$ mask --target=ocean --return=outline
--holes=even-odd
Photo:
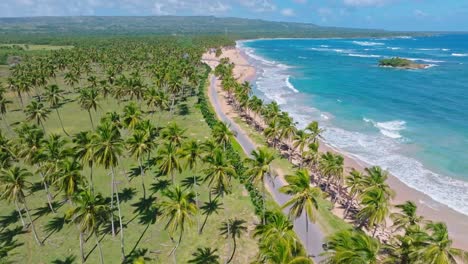
[[[254,93],[266,101],[274,100],[280,104],[283,110],[289,112],[301,128],[315,119],[325,128],[324,138],[327,143],[367,163],[383,167],[407,185],[460,212],[468,215],[468,35],[441,35],[428,37],[407,37],[347,39],[265,39],[250,41],[241,41],[236,44],[248,55],[249,62],[257,67],[257,75],[254,83]],[[407,70],[377,67],[379,59],[396,56],[429,65],[425,70]]]

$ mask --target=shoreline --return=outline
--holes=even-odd
[[[409,200],[414,201],[418,206],[418,214],[429,220],[446,222],[450,235],[455,247],[464,249],[468,249],[468,234],[466,234],[468,227],[468,216],[454,210],[446,205],[436,201],[428,195],[417,190],[407,185],[395,176],[389,173],[388,184],[396,193],[396,197],[392,200],[392,204],[399,204]],[[220,57],[229,57],[230,61],[235,64],[234,74],[237,79],[241,81],[254,81],[256,76],[256,71],[255,67],[249,64],[249,56],[241,49],[237,47],[232,49],[223,50],[223,55]],[[352,167],[362,172],[365,167],[371,166],[351,154],[334,147],[321,140],[320,151],[323,152],[329,151],[344,156],[344,165],[346,174]],[[226,105],[222,110],[227,114],[231,114]]]

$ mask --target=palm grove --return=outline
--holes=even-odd
[[[297,167],[295,174],[284,176],[287,184],[279,190],[290,195],[291,199],[282,206],[289,209],[289,219],[295,219],[305,214],[307,221],[314,222],[318,212],[318,198],[327,197],[333,205],[343,208],[344,219],[354,225],[354,229],[338,231],[326,238],[323,255],[323,263],[466,263],[468,259],[468,252],[453,247],[445,224],[424,219],[417,215],[417,206],[411,201],[394,206],[389,202],[395,194],[386,182],[388,174],[379,167],[366,168],[364,173],[353,169],[346,174],[344,168],[344,160],[342,156],[329,152],[323,153],[319,152],[319,141],[322,131],[317,122],[313,122],[303,129],[296,128],[294,120],[287,113],[282,111],[276,102],[265,103],[252,93],[252,88],[248,82],[238,83],[233,74],[234,65],[226,58],[222,58],[214,73],[219,77],[223,89],[227,94],[228,101],[248,124],[263,134],[271,149],[263,148],[251,153],[257,169],[252,171],[253,181],[261,182],[260,186],[264,186],[262,181],[271,175],[268,166],[271,162],[274,151],[285,157]],[[259,229],[277,223],[279,216],[267,216]],[[264,261],[271,263],[288,263],[284,260],[278,262],[276,255],[269,252],[264,257]],[[279,245],[267,245],[271,248],[278,250]],[[260,248],[264,247],[262,238]],[[387,227],[387,221],[392,224]],[[276,237],[276,242],[281,239]],[[308,226],[306,221],[306,232]]]

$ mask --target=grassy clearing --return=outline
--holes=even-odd
[[[222,260],[230,254],[227,241],[219,235],[219,227],[226,218],[237,218],[246,220],[249,231],[240,238],[234,263],[249,263],[255,256],[257,252],[256,240],[252,238],[252,231],[255,224],[259,221],[255,214],[248,193],[237,180],[233,180],[233,192],[225,198],[223,207],[226,211],[222,210],[209,218],[203,233],[199,235],[197,231],[197,222],[195,218],[192,227],[185,231],[183,241],[177,251],[177,261],[185,264],[197,247],[210,247],[218,249],[218,253]],[[120,182],[119,189],[121,196],[121,207],[123,216],[125,239],[125,250],[127,254],[134,249],[148,249],[148,255],[154,259],[151,263],[167,263],[173,259],[168,256],[174,245],[164,229],[165,222],[160,219],[154,224],[140,224],[140,215],[136,210],[142,196],[141,180],[139,176],[128,181],[126,174],[137,165],[136,159],[125,156],[120,159],[121,164],[117,170],[116,181]],[[66,204],[59,208],[57,214],[52,213],[34,216],[35,222],[40,238],[44,240],[44,246],[40,247],[34,241],[30,232],[16,236],[19,242],[23,245],[14,249],[13,263],[49,263],[75,256],[79,263],[79,236],[76,226],[67,224],[63,226],[55,225],[56,231],[47,230],[47,226],[56,217],[61,217],[70,206]],[[163,125],[174,122],[187,129],[186,135],[190,138],[203,140],[209,137],[210,131],[196,105],[197,97],[192,97],[185,102],[179,102],[176,113],[172,116],[167,112],[146,116],[156,124]],[[66,131],[71,134],[91,129],[91,124],[87,112],[80,110],[74,94],[70,94],[66,97],[71,101],[60,109]],[[120,241],[119,236],[113,237],[109,234],[102,236],[102,245],[105,263],[120,263]],[[1,201],[0,206],[0,219],[2,231],[19,226],[19,220],[15,219],[16,214],[13,206]],[[94,174],[94,183],[96,190],[106,196],[110,196],[110,175],[102,168],[96,168]],[[91,113],[95,124],[108,111],[122,112],[125,103],[118,104],[114,99],[101,99],[99,111]],[[33,213],[37,213],[47,208],[46,203],[45,192],[41,190],[31,194],[27,199]],[[63,134],[56,113],[52,111],[45,125],[47,133]],[[99,263],[99,257],[93,236],[85,245],[85,252],[90,254],[86,263]],[[26,120],[23,111],[11,109],[6,118],[13,128],[17,123]],[[147,171],[145,178],[147,188],[152,184],[153,190],[157,182],[170,179],[164,176],[157,178],[154,171]],[[187,170],[177,176],[178,181],[196,175],[203,175],[203,167],[193,171]],[[200,204],[208,200],[208,189],[205,184],[198,188]],[[146,196],[150,194],[156,199],[156,203],[161,200],[161,193],[150,191]],[[7,134],[5,122],[0,122],[0,128]],[[17,98],[11,98],[15,104],[13,108],[18,108]],[[59,85],[66,89],[62,79],[58,78]],[[60,195],[55,197],[55,201],[59,202],[64,199]],[[199,215],[200,224],[203,220],[203,216]],[[34,177],[33,181],[39,181],[38,176]],[[183,110],[186,104],[188,112]],[[123,133],[124,139],[129,134]],[[83,174],[88,175],[86,169]]]
[[[68,46],[50,45],[46,45],[26,44],[0,44],[0,47],[9,47],[18,46],[22,48],[27,51],[32,51],[39,50],[46,51],[53,50],[66,49],[70,49],[74,47],[72,46]]]

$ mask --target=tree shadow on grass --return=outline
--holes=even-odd
[[[24,230],[23,230],[22,226],[16,226],[15,228],[3,230],[4,231],[0,232],[0,242],[10,242],[14,240],[15,236],[22,235],[20,234],[24,234],[28,231]]]
[[[64,216],[60,217],[55,217],[51,220],[45,225],[45,231],[48,232],[47,236],[43,239],[42,243],[43,243],[54,233],[61,231],[66,223],[68,223]]]
[[[52,213],[48,204],[47,202],[44,206],[36,208],[34,214],[33,212],[33,216],[37,217],[33,220],[36,220],[41,217],[49,214]],[[64,202],[53,201],[52,203],[52,207],[56,210],[63,206]]]
[[[136,194],[136,189],[134,188],[125,188],[120,192],[119,193],[119,198],[121,203],[126,202],[127,202],[133,199]]]
[[[173,184],[170,182],[172,181],[164,179],[160,179],[155,182],[156,183],[151,184],[150,191],[152,191],[152,194],[155,194],[166,189]]]
[[[56,259],[51,262],[53,264],[71,264],[75,263],[76,259],[76,256],[72,255],[68,255],[70,256],[65,257],[65,259],[61,260],[63,259]]]
[[[14,210],[10,212],[10,214],[2,216],[0,216],[0,225],[2,230],[3,230],[9,226],[9,225],[17,223],[20,219],[18,211]]]
[[[178,105],[178,115],[183,116],[189,115],[190,113],[190,111],[188,105],[185,103]]]

